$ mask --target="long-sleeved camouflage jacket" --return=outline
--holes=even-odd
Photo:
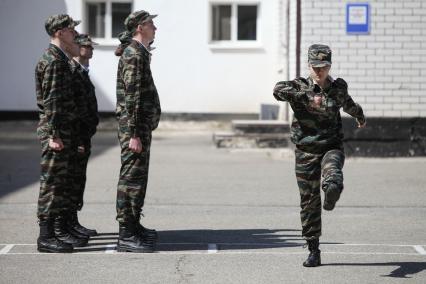
[[[159,97],[155,86],[150,67],[150,53],[142,46],[138,42],[133,40],[129,46],[124,51],[119,61],[117,76],[117,97],[116,114],[121,132],[132,137],[141,137],[149,133],[157,127],[160,119],[161,111]]]
[[[48,48],[44,53],[39,60],[35,70],[36,91],[38,111],[40,120],[37,130],[38,137],[42,140],[48,138],[60,138],[60,130],[73,124],[77,118],[76,107],[72,89],[72,75],[68,57],[63,52],[60,48],[50,43]]]
[[[361,106],[354,102],[347,90],[347,83],[342,79],[338,77],[335,81],[329,76],[329,86],[323,90],[317,85],[313,81],[310,77],[308,78],[299,78],[292,81],[286,81],[278,82],[274,89],[274,96],[277,100],[290,102],[289,103],[294,113],[291,129],[291,139],[294,144],[308,148],[320,147],[322,146],[326,147],[332,145],[341,145],[343,136],[340,108],[355,118],[362,124],[366,121]],[[321,96],[321,103],[318,107],[314,102],[314,96]]]
[[[80,124],[79,131],[80,129],[79,138],[85,145],[96,132],[96,128],[99,122],[98,114],[98,110],[97,99],[95,93],[95,88],[91,81],[87,71],[83,69],[83,68],[79,63],[74,60],[70,62],[72,68],[73,74],[73,84],[74,94],[76,99],[76,103],[78,111],[78,117]]]

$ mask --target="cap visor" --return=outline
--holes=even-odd
[[[143,21],[141,22],[144,23],[153,19],[159,15],[150,15]]]
[[[314,61],[310,62],[310,65],[313,67],[320,67],[331,66],[331,63],[327,61]]]
[[[76,20],[78,21],[73,21],[71,25],[70,26],[70,27],[74,27],[80,24],[81,22],[81,20]]]

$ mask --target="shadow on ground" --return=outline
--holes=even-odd
[[[364,266],[368,267],[379,266],[393,266],[398,267],[392,271],[387,275],[381,275],[382,277],[403,278],[413,278],[407,275],[413,275],[426,270],[426,262],[384,262],[382,263],[335,263],[323,264],[322,266]]]
[[[215,230],[202,229],[198,230],[176,230],[158,231],[159,239],[156,247],[156,251],[203,251],[207,250],[209,244],[215,244],[220,251],[231,250],[243,250],[294,247],[299,247],[303,246],[305,242],[300,236],[300,230],[292,229],[278,229],[274,230],[268,229],[247,229],[225,230]],[[103,251],[107,250],[109,246],[115,245],[118,237],[118,233],[102,233],[91,239],[87,247],[76,249],[75,252],[86,252]],[[339,244],[337,243],[326,243],[329,244]]]

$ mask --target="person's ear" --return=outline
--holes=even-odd
[[[58,37],[62,37],[63,33],[63,31],[61,30],[59,30],[55,32],[55,36]]]

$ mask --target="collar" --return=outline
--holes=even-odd
[[[70,59],[67,54],[66,54],[64,50],[63,50],[58,46],[52,43],[50,43],[49,46],[49,48],[51,48],[56,51],[59,55],[64,61],[68,61],[72,60],[72,58]]]
[[[133,40],[137,42],[141,48],[142,49],[149,53],[151,56],[150,49],[146,47],[145,47],[143,43],[138,40],[133,38]]]
[[[78,62],[82,69],[88,73],[89,73],[89,66],[86,66],[82,64],[79,62]]]
[[[314,90],[315,88],[319,88],[319,90],[323,90],[322,89],[313,78],[312,79],[310,75],[308,79],[310,85],[313,86]],[[331,87],[331,83],[335,82],[334,81],[334,79],[329,75],[326,80],[329,82],[328,87],[327,85],[325,89],[324,87],[324,91],[329,89]]]

